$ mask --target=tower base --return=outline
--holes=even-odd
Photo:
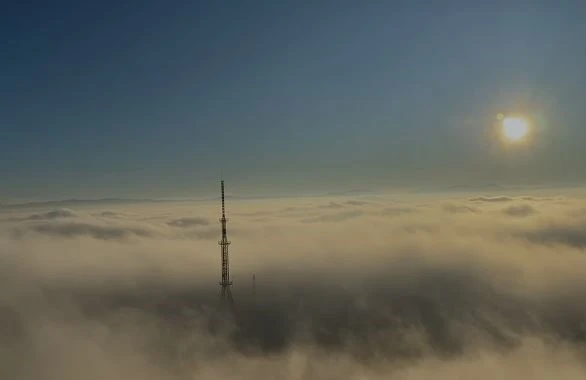
[[[231,287],[230,285],[223,285],[221,286],[220,297],[220,308],[224,311],[229,311],[233,314],[236,315],[236,310],[232,294]]]

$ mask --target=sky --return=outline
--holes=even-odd
[[[586,51],[583,47],[585,4],[581,1],[367,1],[130,1],[54,1],[4,1],[0,6],[0,31],[3,37],[0,70],[0,200],[13,199],[192,196],[214,192],[222,175],[236,192],[269,194],[330,191],[338,189],[448,186],[475,183],[522,184],[552,184],[585,181],[583,146],[585,139]],[[532,145],[516,149],[499,146],[489,137],[497,113],[519,113],[531,118],[538,133]]]

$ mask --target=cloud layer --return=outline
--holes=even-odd
[[[148,379],[284,378],[449,379],[460,377],[517,379],[584,378],[584,314],[586,224],[585,199],[560,194],[487,197],[479,194],[460,198],[382,196],[367,200],[353,194],[329,198],[234,201],[228,205],[232,266],[237,313],[235,321],[218,310],[219,246],[218,206],[202,202],[153,204],[80,205],[73,210],[4,210],[0,217],[0,335],[0,376],[15,379],[124,379],[138,377]],[[252,285],[252,273],[256,273],[256,292]]]

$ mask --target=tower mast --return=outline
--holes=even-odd
[[[252,291],[253,301],[256,301],[256,280],[255,273],[253,273],[252,278]]]
[[[221,179],[221,218],[220,218],[222,233],[221,239],[218,243],[221,248],[221,279],[220,283],[221,289],[221,294],[220,296],[222,304],[228,306],[234,311],[234,304],[231,289],[232,283],[230,279],[229,264],[229,253],[228,249],[230,242],[227,238],[227,220],[225,212],[225,202],[224,181]]]

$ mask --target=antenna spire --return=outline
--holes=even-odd
[[[225,224],[226,220],[225,213],[225,197],[224,182],[225,181],[221,180],[221,204],[222,218],[221,220],[223,229],[223,233],[222,237],[224,237],[225,230]]]

